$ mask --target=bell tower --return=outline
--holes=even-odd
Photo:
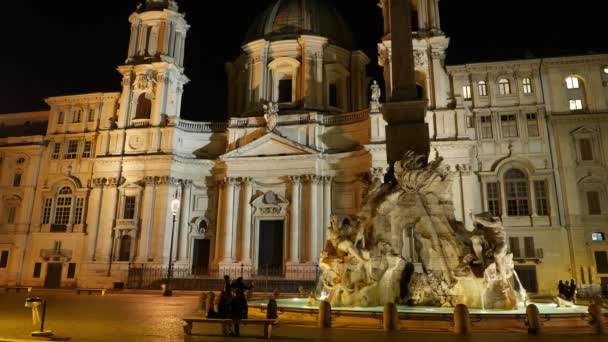
[[[189,27],[175,0],[145,0],[128,19],[131,24],[130,40],[125,65],[118,67],[118,71],[123,75],[122,88],[118,114],[113,124],[117,128],[140,127],[153,127],[164,126],[180,116],[183,87],[189,80],[185,75],[183,67],[186,37]]]

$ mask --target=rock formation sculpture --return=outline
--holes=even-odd
[[[320,283],[332,306],[378,306],[390,302],[414,305],[437,306],[452,306],[464,304],[471,308],[513,309],[526,293],[516,293],[512,285],[514,275],[512,254],[507,253],[506,234],[501,224],[488,213],[472,216],[476,227],[473,231],[467,231],[461,222],[456,221],[451,197],[452,179],[453,174],[440,158],[427,164],[425,156],[417,156],[408,151],[401,161],[395,163],[393,177],[388,177],[384,183],[376,179],[370,186],[362,208],[351,224],[340,224],[335,216],[326,231],[327,241],[320,259],[321,278]]]

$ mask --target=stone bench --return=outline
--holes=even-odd
[[[18,293],[22,290],[26,290],[29,294],[31,292],[32,288],[33,287],[21,286],[10,286],[12,287],[7,287],[6,286],[5,291],[7,294],[10,290],[14,290],[17,294]]]
[[[105,295],[106,288],[78,288],[77,287],[76,292],[79,296],[81,293],[82,292],[88,292],[89,294],[90,295],[94,293],[95,292],[99,292],[102,296]]]
[[[210,324],[220,324],[224,333],[228,330],[227,327],[234,324],[251,325],[264,325],[264,338],[269,339],[271,338],[272,330],[272,326],[278,324],[278,319],[243,319],[239,320],[227,319],[212,319],[197,317],[187,317],[183,319],[184,333],[187,335],[192,335],[192,329],[193,323]]]

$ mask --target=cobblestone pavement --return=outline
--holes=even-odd
[[[46,340],[30,338],[30,332],[37,329],[31,323],[31,309],[24,307],[26,297],[40,297],[48,300],[45,329],[53,330],[55,335],[53,340],[130,342],[167,341],[262,341],[262,326],[245,327],[241,328],[242,338],[227,338],[220,336],[220,326],[194,326],[194,336],[184,336],[180,317],[196,315],[197,298],[195,294],[178,292],[172,297],[162,297],[160,291],[152,293],[127,293],[99,295],[77,295],[72,291],[46,291],[34,289],[33,293],[8,294],[0,293],[0,341]],[[347,328],[319,329],[301,322],[290,322],[276,327],[273,332],[273,341],[343,341],[347,342],[364,341],[380,342],[385,341],[431,341],[435,342],[450,341],[485,342],[538,341],[556,342],[577,340],[577,342],[596,341],[606,341],[606,336],[586,334],[562,334],[555,332],[539,336],[529,336],[521,331],[496,333],[475,333],[467,338],[460,338],[448,332],[415,332],[403,330],[395,333],[386,333],[376,328],[351,327]]]

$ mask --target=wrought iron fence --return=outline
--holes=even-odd
[[[211,291],[221,291],[224,285],[223,275],[228,275],[232,278],[242,277],[247,282],[253,282],[255,292],[271,292],[275,290],[293,293],[298,292],[303,289],[308,292],[316,290],[319,277],[318,266],[304,266],[290,267],[287,273],[283,267],[264,266],[257,269],[251,269],[247,266],[239,265],[224,267],[193,267],[186,265],[174,265],[171,284],[174,290]],[[136,289],[161,289],[161,284],[167,284],[168,266],[153,264],[133,264],[129,264],[127,288]]]

